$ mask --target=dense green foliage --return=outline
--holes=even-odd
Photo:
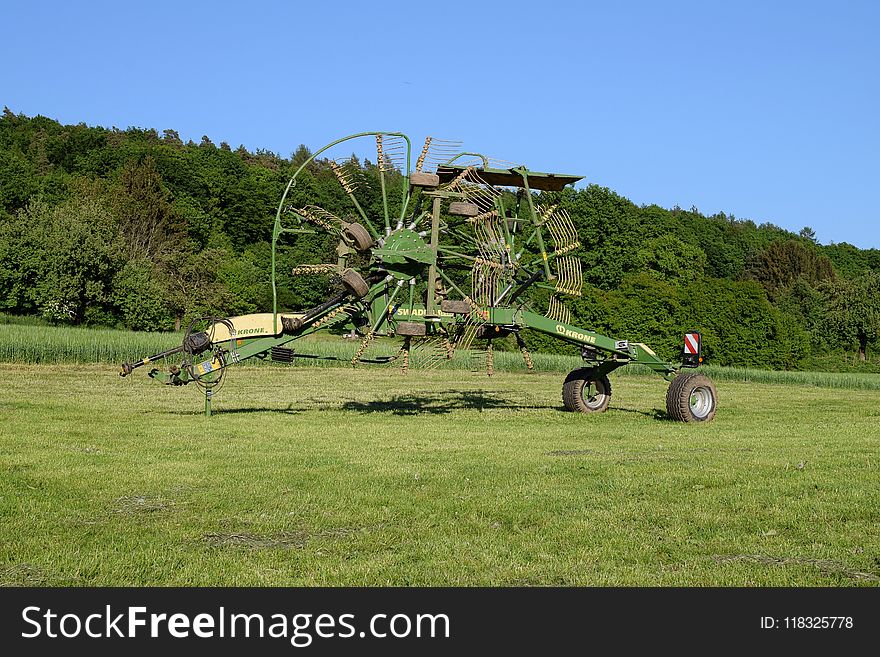
[[[216,146],[205,136],[200,143],[183,143],[176,132],[63,125],[48,118],[17,115],[6,109],[0,121],[0,312],[40,316],[52,322],[171,331],[198,315],[247,313],[272,308],[268,264],[274,211],[288,179],[310,152],[301,146],[289,160],[270,152]],[[860,250],[848,244],[819,245],[809,227],[797,235],[768,224],[759,225],[722,214],[706,216],[696,211],[637,205],[606,188],[591,185],[583,189],[543,194],[542,204],[558,203],[569,211],[578,230],[586,284],[583,297],[570,301],[576,324],[648,344],[666,358],[675,358],[684,330],[704,331],[707,361],[720,365],[799,368],[818,358],[845,360],[847,352],[866,360],[878,346],[880,249]],[[333,261],[334,242],[327,235],[303,235],[280,247],[278,269],[281,307],[298,308],[315,304],[326,296],[327,281],[291,277],[292,264]],[[309,165],[290,199],[294,205],[315,202],[330,210],[343,209],[345,201],[330,169],[319,160]],[[530,336],[534,350],[559,351],[561,346],[541,336]],[[377,210],[381,199],[366,195],[360,200],[368,211]],[[531,301],[539,311],[547,300],[537,291]],[[374,175],[373,165],[363,162],[365,175]]]

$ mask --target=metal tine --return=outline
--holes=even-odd
[[[567,289],[567,281],[568,271],[566,259],[565,257],[556,259],[556,269],[557,277],[555,289],[556,292],[564,293]]]
[[[483,179],[481,178],[479,174],[476,170],[472,169],[468,176],[471,181],[482,186],[486,191],[494,196],[500,195],[500,191],[497,190]]]
[[[493,209],[470,218],[468,220],[469,223],[477,224],[488,223],[495,219],[499,217],[497,209]]]
[[[338,269],[336,265],[332,264],[306,264],[297,266],[292,269],[292,275],[325,275],[337,273]]]
[[[337,233],[341,231],[344,222],[338,217],[332,213],[316,205],[308,205],[295,211],[308,221],[326,230],[331,233]]]
[[[475,263],[471,271],[471,280],[472,294],[473,298],[476,303],[481,303],[483,295],[482,292],[482,283],[484,275],[484,268],[482,263]]]
[[[481,168],[483,165],[483,159],[476,155],[464,155],[457,158],[455,163],[459,166],[464,166],[476,168]]]
[[[475,217],[471,218],[473,225],[483,225],[486,229],[491,231],[499,236],[499,238],[503,238],[504,234],[502,226],[501,217],[496,209],[492,208],[480,214]]]
[[[472,169],[471,167],[467,167],[453,179],[448,182],[444,187],[445,190],[450,191],[456,191],[463,185],[468,174]]]
[[[474,300],[470,298],[465,298],[470,304],[472,309],[470,314],[465,321],[463,328],[458,331],[455,336],[453,342],[455,349],[468,350],[472,344],[481,323],[487,319],[487,315]]]
[[[556,204],[551,205],[547,207],[537,204],[536,205],[536,213],[538,214],[539,220],[538,218],[539,225],[544,225],[549,221],[556,209]]]
[[[578,233],[569,213],[564,208],[561,211],[562,222],[568,232],[571,243],[579,246],[580,244]]]
[[[401,138],[392,136],[381,135],[376,135],[377,165],[382,173],[394,170],[402,171],[405,166],[406,144]]]
[[[350,155],[346,156],[341,156],[329,161],[351,173],[362,173],[362,170],[356,159],[356,155]]]
[[[351,158],[340,158],[336,161],[332,160],[329,161],[330,166],[343,188],[347,193],[352,194],[358,189],[363,179],[363,173],[361,169],[355,165]]]
[[[474,169],[469,167],[461,184],[461,191],[467,195],[469,199],[477,204],[483,212],[488,212],[496,208],[495,201],[500,195],[500,191],[495,188],[484,181]]]
[[[437,166],[446,162],[457,154],[461,152],[462,145],[461,141],[439,139],[431,137],[427,137],[425,143],[417,161],[416,168],[416,172],[433,172]]]
[[[497,216],[493,217],[490,212],[473,218],[474,234],[477,239],[477,248],[482,259],[489,261],[496,267],[502,267],[507,250],[503,233],[500,228],[500,223]]]
[[[568,266],[567,293],[577,296],[579,295],[579,290],[577,290],[577,276],[575,268],[576,267],[577,259],[566,257]]]
[[[492,157],[488,157],[487,159],[491,168],[510,169],[518,166],[516,163],[498,158]]]
[[[495,289],[497,287],[498,271],[490,267],[486,267],[486,276],[483,276],[483,297],[482,299],[483,305],[487,306],[492,304],[492,300],[495,296]]]
[[[571,312],[565,305],[557,295],[553,294],[550,297],[549,307],[546,316],[551,319],[566,324],[571,324]]]
[[[558,276],[556,284],[556,291],[574,296],[582,296],[583,278],[581,264],[578,258],[567,256],[557,258],[557,270]]]
[[[555,297],[557,308],[557,312],[562,322],[567,324],[571,324],[572,320],[572,315],[570,310],[559,297]]]
[[[475,338],[478,327],[476,323],[466,324],[465,329],[460,339],[456,345],[456,349],[465,351],[469,349]]]
[[[419,342],[411,350],[412,365],[417,368],[427,370],[434,369],[443,361],[447,360],[446,351],[442,344],[442,339],[439,335],[417,341]]]
[[[450,160],[458,157],[461,153],[461,146],[439,147],[432,147],[426,158],[426,163],[433,163],[437,165],[441,165],[446,163]]]
[[[431,371],[439,368],[439,367],[445,360],[445,356],[440,352],[438,347],[436,352],[432,352],[429,357],[426,357],[423,361],[419,361],[416,365],[417,368],[423,371]]]
[[[546,224],[556,247],[553,255],[559,256],[568,252],[580,245],[575,236],[572,235],[568,228],[561,219],[557,215],[553,215]]]
[[[464,185],[458,189],[467,196],[468,200],[474,203],[484,213],[495,209],[495,198],[498,196],[490,193],[476,185]]]
[[[497,253],[504,247],[499,242],[498,235],[491,228],[491,224],[485,222],[474,226],[474,233],[477,240],[478,253],[486,260],[495,260],[491,257]]]
[[[403,137],[399,136],[391,135],[386,135],[384,140],[385,150],[406,150],[406,141]]]
[[[485,252],[490,255],[496,255],[505,252],[505,246],[503,236],[494,224],[494,222],[485,222],[480,227],[484,240],[485,248]]]
[[[557,260],[557,273],[556,292],[564,292],[567,288],[567,282],[568,270],[566,261],[563,257]]]
[[[475,226],[475,233],[479,238],[478,246],[479,260],[496,269],[504,269],[506,257],[506,249],[503,237],[500,232],[494,229],[488,230],[488,225]]]
[[[546,215],[545,213],[541,213],[541,224],[547,228],[553,242],[558,248],[560,244],[561,236],[558,225],[554,218],[553,214]]]
[[[561,255],[577,248],[580,244],[576,230],[569,214],[563,209],[554,213],[551,218],[552,227],[551,232],[555,231],[558,236],[555,240],[557,248],[554,255]]]
[[[406,159],[407,147],[406,143],[402,138],[396,137],[387,137],[383,144],[386,164],[386,172],[392,168],[402,172],[406,166]],[[391,168],[387,168],[389,164]]]
[[[481,294],[481,301],[483,305],[490,305],[494,296],[495,280],[497,277],[497,272],[490,266],[484,265],[483,271],[483,275],[481,278],[482,285]]]
[[[559,224],[558,220],[553,215],[547,225],[552,238],[556,247],[554,252],[557,256],[566,247],[564,231]]]
[[[472,270],[472,288],[474,292],[474,301],[480,305],[485,306],[490,306],[496,297],[498,283],[498,279],[501,272],[496,262],[484,261],[476,263]]]
[[[457,149],[449,149],[451,150],[434,152],[430,153],[423,164],[423,172],[436,172],[437,167],[444,165],[461,151]]]

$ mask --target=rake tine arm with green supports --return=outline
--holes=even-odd
[[[295,341],[322,330],[346,331],[362,340],[350,362],[399,365],[403,373],[415,367],[431,370],[463,350],[479,357],[490,377],[493,373],[493,340],[514,335],[528,369],[534,367],[521,331],[527,328],[579,347],[585,365],[569,373],[563,385],[563,403],[568,410],[588,413],[606,411],[612,393],[608,373],[627,364],[644,365],[669,381],[666,414],[675,421],[704,422],[714,418],[717,399],[715,385],[695,368],[701,364],[701,335],[695,330],[684,335],[681,363],[663,361],[647,345],[611,338],[575,325],[563,298],[582,295],[583,281],[581,262],[576,254],[581,245],[574,223],[563,208],[541,206],[536,191],[559,191],[580,180],[581,176],[532,171],[521,165],[462,150],[460,143],[427,138],[417,155],[408,136],[397,132],[364,132],[334,141],[310,156],[293,174],[277,207],[271,240],[270,266],[273,311],[228,318],[204,318],[191,324],[180,347],[122,366],[122,377],[139,367],[181,356],[182,363],[149,370],[150,377],[170,385],[197,384],[205,393],[206,414],[211,414],[211,400],[229,366],[253,357],[291,363],[297,358],[318,358],[295,350]],[[315,233],[329,233],[337,242],[334,262],[303,262],[292,269],[293,276],[335,281],[336,289],[324,303],[305,311],[289,312],[279,307],[278,254],[289,240]],[[304,197],[297,186],[306,171],[321,170],[340,186],[334,206],[324,208]],[[370,356],[371,348],[379,337],[401,338],[396,356]],[[532,308],[528,292],[533,288],[550,301],[544,313]],[[375,164],[363,167],[351,153],[374,152]]]

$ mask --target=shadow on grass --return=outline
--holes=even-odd
[[[635,409],[611,406],[609,410],[620,412],[631,413],[640,415],[660,421],[673,421],[666,412],[660,409],[653,409],[650,411],[646,411]]]
[[[291,415],[312,411],[340,410],[368,414],[389,414],[397,416],[434,415],[442,415],[461,410],[482,411],[499,409],[515,411],[528,410],[554,410],[566,413],[565,407],[560,405],[517,404],[484,391],[462,390],[451,390],[441,395],[422,395],[412,394],[396,395],[390,398],[365,401],[351,400],[336,404],[325,398],[311,398],[299,404],[292,403],[284,407],[261,407],[215,408],[213,415],[260,413],[277,413]],[[610,411],[638,414],[659,421],[672,421],[665,412],[659,409],[649,411],[611,406]],[[202,410],[176,411],[175,414],[190,416],[203,415]]]
[[[473,410],[480,411],[497,409],[512,410],[548,410],[551,406],[517,404],[481,391],[450,390],[442,395],[397,395],[389,399],[366,401],[348,401],[341,406],[341,410],[351,411],[368,414],[373,413],[388,413],[401,416],[424,414],[446,414],[460,410]]]
[[[539,405],[517,404],[483,391],[461,390],[451,390],[439,395],[422,395],[412,394],[396,395],[390,398],[365,401],[349,400],[336,404],[326,399],[313,398],[299,404],[290,404],[286,407],[264,407],[214,408],[213,415],[268,412],[293,415],[309,411],[336,410],[355,412],[363,414],[389,414],[399,416],[411,416],[424,414],[435,415],[442,415],[461,410],[481,411],[500,409],[516,411],[521,410],[563,410],[562,408],[549,405]],[[177,411],[178,415],[202,415],[202,411]]]

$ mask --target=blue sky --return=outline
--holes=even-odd
[[[861,247],[880,247],[878,187],[880,171],[880,2],[494,2],[286,2],[14,3],[2,0],[0,103],[26,115],[43,114],[63,122],[176,129],[184,139],[210,138],[288,155],[302,142],[315,149],[341,136],[367,130],[400,130],[419,142],[426,135],[464,140],[466,147],[537,169],[580,174],[637,202],[723,212],[795,230],[812,225],[821,242],[849,242]]]

